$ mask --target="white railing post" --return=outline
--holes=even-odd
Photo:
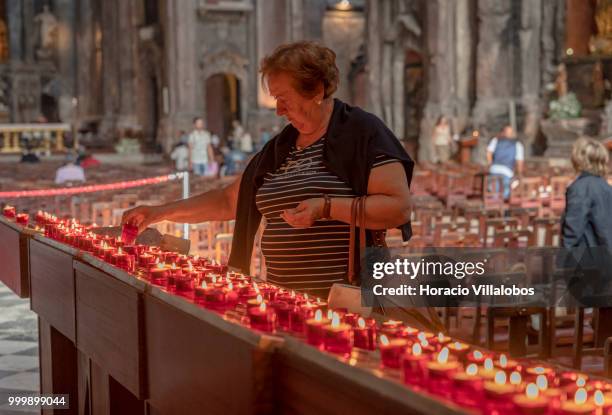
[[[189,186],[189,173],[190,172],[187,171],[183,172],[183,191],[182,193],[183,199],[189,198],[190,189]],[[189,225],[190,224],[186,223],[183,226],[183,235],[184,239],[189,239]]]

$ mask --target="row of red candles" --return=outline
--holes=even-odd
[[[404,383],[412,387],[441,397],[463,406],[489,413],[555,414],[577,414],[612,415],[612,384],[596,380],[589,380],[587,375],[571,371],[559,372],[550,367],[509,359],[503,354],[498,356],[477,350],[464,343],[456,342],[441,333],[436,335],[405,326],[402,322],[389,320],[378,326],[374,320],[340,310],[326,310],[326,302],[265,283],[258,283],[247,276],[226,271],[226,267],[201,258],[178,254],[140,245],[126,245],[122,239],[95,235],[75,221],[62,221],[42,211],[36,215],[37,225],[43,227],[47,236],[89,252],[110,263],[133,273],[173,293],[186,297],[207,308],[222,313],[231,310],[246,310],[245,322],[253,329],[267,332],[286,331],[303,338],[309,345],[350,358],[354,348],[380,351],[381,365],[388,370],[398,370]],[[8,215],[5,208],[5,217],[16,219],[17,215]]]

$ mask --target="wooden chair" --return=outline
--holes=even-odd
[[[503,181],[501,177],[497,176],[486,175],[484,176],[483,191],[483,203],[486,208],[493,208],[493,207],[501,209],[504,207],[503,188]]]
[[[554,215],[561,215],[565,209],[566,199],[566,191],[571,181],[571,177],[567,176],[555,176],[550,179],[550,186],[551,190],[550,201],[550,208]]]

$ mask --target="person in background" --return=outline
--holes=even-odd
[[[503,197],[507,200],[510,195],[511,182],[515,174],[521,176],[523,172],[524,160],[524,146],[516,137],[513,127],[509,125],[506,125],[499,136],[492,139],[487,147],[487,159],[490,175],[501,177],[503,185]]]
[[[612,205],[612,188],[606,180],[607,168],[609,160],[608,152],[601,142],[588,138],[579,138],[575,143],[572,150],[571,161],[577,174],[576,178],[566,191],[566,206],[562,221],[562,247],[567,248],[604,246],[612,247]]]
[[[437,163],[445,163],[449,161],[451,157],[452,136],[451,132],[451,128],[447,118],[445,116],[441,116],[438,120],[433,131],[432,140],[434,145]]]
[[[200,117],[196,117],[193,122],[194,129],[189,136],[188,142],[190,166],[195,175],[204,176],[207,172],[207,167],[210,161],[213,160],[212,138],[210,133],[204,127],[204,120]]]
[[[56,170],[55,183],[59,185],[70,182],[85,182],[86,180],[84,170],[83,168],[75,163],[75,159],[74,155],[69,154],[66,159],[66,163],[62,166]]]
[[[188,138],[185,138],[185,131],[180,131],[179,136],[180,137],[179,141],[175,146],[170,156],[170,157],[175,163],[175,169],[178,171],[184,171],[188,170],[189,166],[189,150],[187,142]]]

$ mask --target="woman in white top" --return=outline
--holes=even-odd
[[[450,124],[445,116],[441,116],[435,126],[432,135],[432,141],[434,145],[435,153],[435,161],[439,163],[446,163],[451,157],[451,150],[452,140]]]

